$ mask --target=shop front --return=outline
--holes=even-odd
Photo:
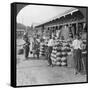
[[[40,25],[44,27],[43,30],[44,32],[44,30],[48,32],[46,32],[49,36],[47,37],[55,37],[55,43],[53,47],[52,54],[51,52],[51,57],[53,65],[66,66],[71,67],[75,66],[72,64],[74,64],[73,57],[73,53],[72,42],[74,39],[76,34],[77,35],[78,35],[80,39],[83,39],[87,41],[87,22],[86,18],[80,10],[79,9],[72,12],[67,13],[69,14],[65,14],[57,18],[52,20],[53,21],[49,21],[42,25]]]

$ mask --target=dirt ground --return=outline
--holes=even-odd
[[[86,75],[77,74],[76,76],[74,73],[74,68],[66,67],[55,66],[53,67],[48,66],[48,64],[47,60],[44,59],[46,58],[40,57],[39,61],[38,59],[34,59],[32,55],[29,55],[29,58],[27,60],[24,58],[24,54],[22,55],[17,55],[17,86],[31,85],[35,85],[48,84],[64,83],[81,82],[86,82],[87,80]],[[20,47],[17,47],[17,52],[19,48]],[[21,42],[19,41],[18,41],[19,43]]]

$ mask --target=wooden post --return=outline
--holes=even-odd
[[[78,21],[76,24],[76,34],[78,34]]]

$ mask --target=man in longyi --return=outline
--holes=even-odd
[[[80,41],[78,35],[76,35],[75,38],[72,43],[73,49],[74,59],[74,63],[75,67],[74,65],[75,69],[75,74],[78,74],[81,70],[81,62],[82,64],[81,57],[81,42],[82,44],[81,39]]]

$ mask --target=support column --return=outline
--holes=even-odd
[[[76,34],[78,34],[78,21],[76,24]]]

